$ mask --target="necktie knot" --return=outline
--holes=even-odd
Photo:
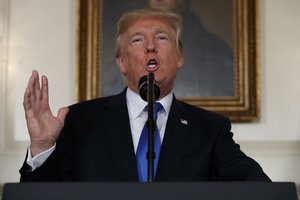
[[[163,107],[161,103],[157,102],[154,104],[154,112],[157,116],[157,113],[163,109]]]
[[[154,121],[158,120],[157,119],[158,114],[162,109],[163,111],[163,107],[161,103],[157,102],[155,102],[154,105],[153,109],[154,107],[154,114],[153,112],[154,116]],[[148,111],[148,106],[146,106],[144,110],[147,111]]]

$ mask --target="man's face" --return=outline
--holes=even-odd
[[[161,94],[160,99],[172,91],[177,71],[183,64],[183,56],[176,51],[176,41],[174,32],[168,23],[157,17],[141,17],[132,23],[125,33],[122,36],[120,55],[116,59],[120,70],[124,77],[129,88],[138,93],[138,83],[140,78],[150,72],[154,72],[156,80],[160,86]]]

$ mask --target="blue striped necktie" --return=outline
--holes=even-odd
[[[147,122],[146,122],[142,131],[138,145],[136,156],[139,180],[141,182],[146,182],[148,179],[148,163],[147,159],[148,143],[148,131]],[[154,149],[155,153],[154,168],[154,177],[155,175],[159,157],[161,144],[159,131],[156,124],[157,117],[157,113],[164,108],[163,107],[160,103],[155,103],[154,106],[154,120],[155,124],[154,139]],[[147,106],[145,109],[147,110]]]

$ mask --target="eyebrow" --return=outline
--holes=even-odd
[[[163,33],[168,35],[168,32],[164,30],[160,29],[158,29],[154,31],[154,33],[155,35]],[[130,34],[130,38],[134,37],[135,36],[143,35],[145,34],[141,31],[137,31],[139,32],[134,32],[131,36]]]
[[[135,36],[143,35],[143,33],[141,32],[134,32],[131,36],[130,34],[130,38],[134,37]]]

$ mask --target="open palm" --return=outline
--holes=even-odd
[[[57,117],[53,116],[49,105],[48,86],[48,81],[46,76],[42,76],[42,81],[40,86],[39,76],[37,71],[33,71],[24,95],[24,99],[23,104],[24,107],[26,120],[31,142],[30,148],[32,156],[34,156],[52,147],[55,143],[64,125],[64,120],[68,112],[68,108],[64,107],[59,109]]]

